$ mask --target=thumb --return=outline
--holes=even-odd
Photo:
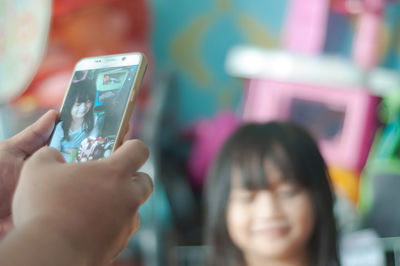
[[[32,154],[37,150],[46,144],[50,136],[55,124],[55,122],[58,116],[57,112],[53,110],[50,110],[34,123],[13,137],[9,139],[12,149],[16,152],[26,157]]]
[[[46,162],[46,163],[50,162],[65,163],[65,160],[61,153],[57,150],[53,148],[46,146],[41,148],[35,153],[34,153],[28,162],[29,164],[31,161],[35,161],[35,163],[40,162]]]

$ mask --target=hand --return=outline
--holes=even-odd
[[[148,149],[143,143],[137,140],[132,140],[126,142],[109,157],[96,161],[67,164],[60,153],[56,150],[45,146],[37,152],[24,164],[13,202],[13,217],[16,231],[20,228],[34,224],[44,225],[50,234],[59,236],[69,248],[77,251],[81,260],[87,265],[103,265],[110,262],[124,247],[132,233],[138,229],[140,222],[137,211],[139,206],[148,198],[152,190],[152,183],[148,175],[136,172],[148,158]]]
[[[45,145],[53,129],[58,113],[52,110],[48,112],[44,115],[36,122],[15,136],[7,140],[0,142],[0,240],[12,228],[11,209],[11,202],[21,169],[26,159],[32,154],[40,148]]]

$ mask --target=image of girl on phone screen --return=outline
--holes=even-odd
[[[221,266],[272,266],[276,265],[295,266],[340,266],[337,251],[337,231],[333,211],[334,200],[325,163],[319,151],[316,143],[305,130],[289,123],[271,122],[266,124],[248,124],[239,128],[225,143],[215,161],[206,188],[207,215],[206,222],[206,237],[209,248],[208,265]]]
[[[97,127],[95,125],[95,119],[93,111],[93,107],[96,93],[96,86],[89,80],[82,80],[72,84],[70,88],[63,107],[60,117],[60,121],[56,127],[51,141],[49,146],[60,150],[63,155],[66,162],[70,162],[74,161],[78,150],[83,140],[89,136],[97,137],[98,133]]]

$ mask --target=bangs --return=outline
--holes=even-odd
[[[268,189],[271,183],[278,181],[281,182],[300,183],[296,176],[295,171],[289,157],[285,153],[282,147],[276,144],[266,147],[262,143],[258,143],[258,145],[251,147],[246,147],[246,149],[239,149],[232,153],[232,174],[236,170],[239,175],[239,179],[235,185],[251,190]],[[269,169],[268,164],[271,165],[275,169]],[[279,174],[276,174],[277,170]]]
[[[90,101],[90,96],[88,92],[86,92],[83,90],[78,90],[78,92],[75,99],[75,102],[80,103],[84,103],[88,101],[89,99]]]
[[[88,101],[94,101],[94,100],[96,96],[96,88],[94,84],[90,81],[88,80],[84,80],[77,83],[74,83],[72,87],[71,88],[71,94],[75,96],[74,102],[80,103],[84,103]]]
[[[226,170],[231,177],[235,174],[239,177],[233,185],[252,190],[269,188],[270,184],[276,181],[294,183],[302,187],[312,188],[317,186],[324,181],[327,175],[325,164],[316,144],[307,132],[295,126],[289,124],[272,122],[267,124],[248,124],[241,127],[228,139],[219,155],[219,166]]]

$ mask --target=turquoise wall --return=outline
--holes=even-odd
[[[243,84],[241,80],[228,76],[224,69],[224,63],[228,50],[236,44],[249,44],[269,48],[279,48],[282,28],[283,28],[288,0],[273,1],[213,0],[151,0],[153,23],[153,49],[155,57],[156,68],[160,70],[171,70],[175,77],[177,94],[176,119],[181,126],[186,126],[202,118],[211,116],[223,109],[238,109],[243,89]],[[334,54],[349,58],[351,57],[351,48],[355,23],[355,18],[333,13],[329,17],[327,41],[325,47],[325,53]],[[390,68],[399,68],[398,51],[398,36],[400,9],[398,4],[390,4],[386,10],[383,34],[379,41],[381,48],[381,65]]]

